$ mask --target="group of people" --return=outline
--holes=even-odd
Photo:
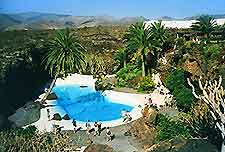
[[[103,128],[102,129],[102,124],[99,120],[99,122],[95,122],[93,127],[92,128],[91,124],[89,119],[85,125],[86,129],[86,131],[88,135],[91,134],[92,131],[94,131],[94,136],[98,136],[96,135],[100,136],[102,131],[105,129],[106,129],[106,132],[107,140],[110,141],[112,140],[114,135],[111,133],[113,132],[111,132],[109,127]],[[72,122],[74,127],[74,131],[75,133],[80,130],[81,130],[81,127],[78,127],[75,119],[74,118]]]

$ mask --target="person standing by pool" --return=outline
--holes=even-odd
[[[72,123],[74,127],[74,133],[75,133],[81,129],[81,127],[78,127],[75,119],[73,119]]]
[[[90,134],[91,128],[90,120],[88,120],[88,122],[86,124],[86,130],[88,134]]]
[[[99,120],[99,122],[97,122],[97,130],[98,136],[100,136],[102,128],[102,124]]]
[[[95,137],[98,133],[98,123],[96,121],[94,124],[94,135]]]
[[[107,141],[111,141],[113,137],[112,133],[109,128],[108,126],[106,129],[106,131]]]
[[[72,123],[75,128],[77,126],[76,121],[77,120],[73,119]]]

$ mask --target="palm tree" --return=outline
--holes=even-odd
[[[192,28],[194,31],[201,32],[206,38],[206,39],[210,38],[210,34],[216,29],[214,29],[216,25],[216,22],[214,18],[210,16],[206,15],[202,15],[204,16],[200,16],[195,23],[192,24]]]
[[[129,55],[130,53],[129,48],[128,50],[125,46],[124,48],[121,48],[117,50],[115,55],[114,58],[115,61],[119,62],[120,65],[124,64],[123,65],[123,67],[126,67],[128,59],[129,59]]]
[[[44,57],[43,63],[45,63],[45,67],[46,71],[48,69],[51,76],[52,77],[54,78],[50,86],[50,87],[42,100],[42,102],[44,102],[49,94],[50,94],[55,83],[57,78],[62,77],[66,77],[69,73],[76,72],[81,68],[82,62],[84,62],[84,56],[83,51],[85,51],[86,50],[82,47],[77,38],[74,34],[69,31],[69,29],[66,29],[66,31],[61,31],[57,33],[56,37],[52,40],[50,41],[48,46],[49,50],[46,54],[45,59]]]
[[[141,56],[142,64],[142,76],[144,77],[146,74],[146,64],[145,66],[146,58],[146,54],[148,53],[151,46],[150,44],[151,40],[151,32],[149,27],[146,27],[146,24],[142,22],[137,22],[136,24],[132,24],[127,31],[124,36],[124,42],[128,49],[136,51],[137,56]]]
[[[160,20],[159,22],[155,22],[151,24],[151,26],[152,38],[153,38],[155,43],[154,43],[153,47],[155,48],[155,51],[160,52],[162,52],[165,46],[166,40],[168,39],[167,32],[167,31],[165,27]]]

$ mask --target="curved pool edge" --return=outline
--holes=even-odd
[[[73,130],[74,128],[72,124],[72,120],[66,120],[56,121],[54,120],[48,121],[47,113],[47,109],[51,110],[50,111],[50,115],[52,116],[56,113],[60,113],[62,116],[66,114],[62,107],[56,105],[56,100],[49,101],[48,99],[46,106],[50,106],[42,109],[41,110],[41,114],[40,119],[36,122],[29,125],[33,125],[37,127],[39,131],[43,132],[44,131],[50,132],[53,128],[52,129],[53,124],[60,125],[58,126],[63,126],[62,130]],[[107,90],[103,93],[106,95],[114,101],[118,103],[128,105],[134,107],[130,113],[132,120],[131,122],[136,120],[140,118],[142,115],[140,106],[143,107],[145,102],[145,97],[149,95],[147,94],[136,94],[120,92],[109,90]],[[113,127],[123,125],[125,124],[122,118],[118,119],[117,119],[109,121],[103,121],[102,124],[103,127]],[[83,128],[81,129],[85,131],[85,123],[87,122],[77,121],[77,125]],[[93,126],[94,122],[89,123]]]

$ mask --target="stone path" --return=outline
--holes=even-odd
[[[124,135],[125,132],[130,128],[130,124],[126,125],[125,125],[114,127],[110,129],[111,131],[115,136],[115,138],[111,141],[107,141],[106,132],[106,130],[104,130],[101,134],[101,136],[93,136],[93,132],[91,135],[89,135],[84,131],[77,132],[76,134],[71,131],[67,131],[70,135],[71,140],[73,140],[74,144],[79,144],[79,146],[84,146],[88,139],[90,139],[92,140],[94,144],[102,144],[111,146],[115,152],[144,152],[144,150],[141,145],[142,144],[138,143],[135,137],[127,136]]]

